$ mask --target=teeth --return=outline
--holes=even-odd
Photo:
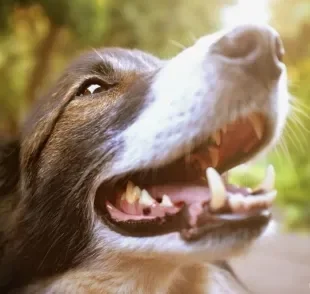
[[[232,196],[234,197],[229,197],[228,201],[231,208],[233,212],[237,212],[241,210],[242,209],[244,205],[245,197],[241,194],[236,194]]]
[[[275,190],[268,192],[267,194],[263,195],[265,197],[265,201],[270,205],[272,204],[275,199],[277,195],[277,191]]]
[[[223,128],[221,129],[224,134],[227,132],[227,125],[223,126],[225,127],[221,127]]]
[[[274,190],[266,194],[252,196],[248,196],[244,198],[244,206],[246,209],[250,209],[253,207],[262,206],[269,207],[273,202],[276,197],[277,193],[278,192]]]
[[[202,162],[199,156],[194,154],[192,154],[190,158],[189,160],[188,158],[188,161],[198,172],[201,168]]]
[[[257,136],[259,140],[262,139],[263,135],[263,126],[261,118],[258,114],[251,114],[253,115],[249,116],[249,119]]]
[[[222,173],[222,178],[224,181],[224,183],[228,183],[229,181],[229,172],[228,171],[226,172],[223,174]]]
[[[229,197],[228,202],[231,209],[234,213],[249,211],[252,209],[263,208],[269,208],[273,202],[276,196],[277,193],[278,192],[274,190],[266,194],[251,196],[252,195],[244,196],[241,194],[235,194],[231,196],[233,197]]]
[[[221,177],[216,170],[212,168],[208,168],[206,172],[207,180],[208,178],[209,188],[211,193],[211,197],[210,208],[213,210],[217,210],[223,207],[226,203],[227,197],[226,193],[226,189],[222,181]]]
[[[215,132],[212,136],[212,138],[215,142],[218,147],[221,143],[221,135],[220,131]]]
[[[156,203],[155,199],[153,199],[147,191],[143,189],[141,192],[141,196],[139,200],[139,204],[147,206],[150,206]]]
[[[133,190],[133,194],[136,200],[137,198],[137,200],[140,199],[141,195],[141,189],[137,186],[135,186]]]
[[[211,147],[208,148],[208,149],[210,156],[213,168],[214,167],[216,167],[218,165],[219,161],[219,150],[215,148]]]
[[[260,185],[255,189],[256,191],[260,190],[267,191],[271,191],[274,189],[275,183],[275,171],[273,166],[271,165],[269,165],[266,171],[266,174],[264,179]]]
[[[140,188],[138,186],[134,186],[134,184],[130,181],[128,181],[126,188],[126,192],[123,194],[122,199],[126,198],[127,202],[131,204],[135,202],[140,198],[141,192]]]
[[[167,195],[163,195],[162,200],[160,204],[160,206],[167,207],[172,207],[174,206],[169,196]]]
[[[244,146],[243,151],[247,153],[253,149],[257,144],[258,143],[254,140],[248,143],[248,144]]]

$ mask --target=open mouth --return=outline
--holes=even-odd
[[[186,240],[194,240],[221,226],[227,224],[231,226],[245,226],[250,223],[258,227],[266,224],[270,217],[269,209],[276,195],[274,188],[275,174],[272,166],[268,167],[265,179],[257,188],[239,187],[228,182],[228,170],[252,158],[266,143],[267,137],[267,123],[263,115],[254,113],[247,117],[238,119],[232,123],[224,126],[201,145],[177,160],[162,167],[154,169],[140,171],[123,177],[115,183],[103,183],[99,188],[96,195],[96,208],[105,221],[116,230],[123,234],[134,236],[148,236],[164,234],[171,232],[180,232],[182,237]]]

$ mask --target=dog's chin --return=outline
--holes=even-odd
[[[269,216],[262,219],[253,220],[254,223],[248,223],[240,224],[236,227],[227,225],[211,230],[196,240],[189,242],[183,239],[179,232],[168,233],[159,236],[143,237],[124,236],[116,231],[112,230],[103,223],[99,215],[97,219],[96,232],[97,239],[96,248],[102,248],[102,244],[105,244],[104,248],[114,253],[119,257],[123,254],[129,254],[131,257],[141,259],[145,258],[150,259],[173,261],[177,264],[184,264],[192,262],[212,262],[220,260],[226,260],[244,254],[258,238],[264,235],[264,232],[268,231],[269,225]],[[106,248],[107,240],[109,241],[109,248]]]
[[[256,239],[260,236],[270,221],[271,215],[269,209],[276,195],[274,188],[274,171],[272,167],[268,167],[265,180],[255,189],[236,186],[229,183],[227,171],[232,168],[250,159],[270,143],[273,131],[268,120],[260,114],[254,113],[248,117],[239,119],[232,123],[225,126],[201,144],[177,159],[162,166],[156,166],[149,170],[138,169],[128,174],[119,176],[112,181],[102,183],[97,190],[95,201],[96,212],[99,220],[98,235],[109,240],[110,244],[120,247],[121,243],[122,250],[143,253],[148,255],[161,253],[161,257],[167,254],[186,254],[187,258],[205,258],[205,260],[215,260],[238,254],[246,248]]]

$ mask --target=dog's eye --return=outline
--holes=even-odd
[[[85,87],[84,91],[80,93],[80,96],[84,96],[93,94],[102,92],[102,90],[103,90],[101,85],[97,84],[92,84],[87,87]]]
[[[87,82],[87,83],[83,85],[80,89],[77,94],[77,96],[87,96],[103,92],[109,90],[113,85],[106,84],[102,82]]]

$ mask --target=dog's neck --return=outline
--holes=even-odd
[[[181,261],[184,258],[166,257],[162,258],[154,257],[138,257],[125,254],[113,261],[107,262],[107,255],[102,256],[102,264],[96,257],[96,262],[91,264],[91,272],[95,272],[98,279],[105,279],[106,285],[112,288],[106,293],[146,293],[155,294],[159,293],[172,294],[186,294],[190,293],[194,294],[233,293],[242,293],[232,291],[237,288],[232,285],[232,281],[218,268],[210,264],[197,262]],[[102,265],[107,263],[107,267]],[[110,257],[113,259],[116,257]]]
[[[206,265],[197,263],[190,263],[178,264],[178,260],[171,258],[170,260],[166,258],[162,259],[152,257],[142,258],[129,256],[125,255],[118,259],[118,262],[109,262],[109,264],[114,266],[112,268],[108,266],[104,268],[104,274],[101,273],[103,268],[99,263],[96,267],[100,271],[99,275],[108,281],[106,284],[113,288],[107,293],[148,293],[152,294],[159,293],[175,294],[190,293],[196,294],[205,293],[208,286],[208,268]]]
[[[34,285],[27,287],[23,293],[27,294],[48,292],[59,293],[99,293],[110,294],[114,293],[159,294],[212,294],[225,293],[229,294],[244,293],[242,289],[235,283],[223,272],[216,267],[210,264],[195,262],[181,262],[175,258],[171,258],[139,257],[121,254],[117,256],[112,256],[102,255],[86,265],[83,265],[83,270],[73,270],[59,277],[35,283]]]

